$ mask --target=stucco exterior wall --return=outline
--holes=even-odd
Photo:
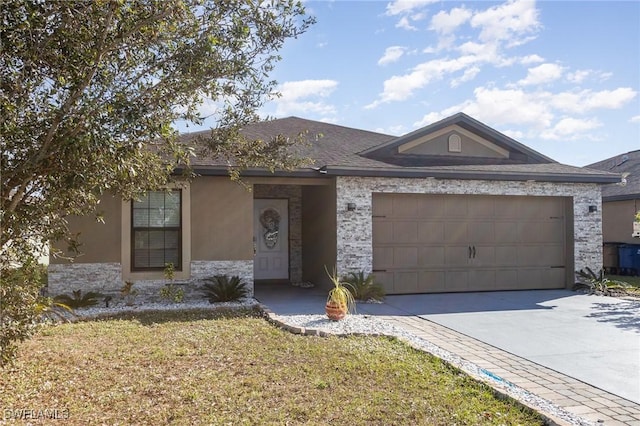
[[[596,184],[580,184],[536,182],[462,180],[439,180],[431,178],[420,179],[361,177],[336,177],[337,257],[338,273],[344,274],[350,271],[360,271],[371,272],[373,255],[372,242],[372,193],[409,193],[442,194],[548,196],[573,197],[573,218],[567,222],[573,226],[574,245],[573,252],[573,270],[578,270],[587,266],[598,269],[602,266],[602,218],[601,187]],[[347,203],[355,203],[356,211],[347,211]],[[597,212],[589,212],[589,205],[596,205]]]
[[[227,177],[205,177],[196,178],[191,184],[191,203],[190,216],[192,233],[191,242],[192,260],[198,261],[229,260],[249,260],[253,258],[253,194],[248,189],[237,183],[233,182]]]
[[[87,264],[105,262],[109,263],[120,262],[121,250],[121,198],[112,194],[105,194],[100,200],[96,212],[102,216],[104,222],[98,222],[95,214],[84,216],[73,216],[68,218],[69,228],[72,234],[78,234],[78,239],[81,244],[80,249],[81,254],[73,260],[73,264]],[[53,250],[59,250],[67,256],[74,256],[74,253],[67,252],[67,244],[61,241],[52,243]],[[66,259],[50,256],[49,264],[67,264],[71,262]]]

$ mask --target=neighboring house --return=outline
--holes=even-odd
[[[622,183],[609,184],[602,187],[603,209],[602,214],[603,224],[604,258],[604,267],[614,269],[619,269],[618,246],[622,244],[640,244],[640,238],[632,237],[634,216],[640,211],[640,149],[623,154],[586,166],[590,168],[617,173],[623,176]]]
[[[100,205],[106,223],[97,225],[91,218],[74,218],[69,227],[82,235],[84,255],[71,264],[53,258],[49,270],[49,292],[55,294],[76,289],[115,291],[128,279],[143,289],[156,289],[163,283],[162,266],[166,261],[176,264],[176,281],[192,283],[217,274],[238,275],[256,287],[265,281],[327,283],[325,267],[331,271],[335,264],[340,275],[350,271],[374,272],[389,294],[557,288],[572,287],[575,269],[602,265],[601,185],[620,181],[618,174],[562,165],[461,113],[400,137],[391,136],[293,117],[254,124],[243,130],[248,137],[268,140],[275,134],[294,135],[308,130],[311,142],[303,154],[314,159],[314,166],[290,172],[245,171],[243,180],[252,190],[229,180],[226,165],[200,157],[192,164],[199,177],[166,193],[151,193],[139,203],[112,196],[104,197]]]

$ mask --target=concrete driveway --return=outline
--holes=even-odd
[[[522,291],[388,296],[383,305],[358,304],[358,313],[376,315],[418,316],[454,330],[531,361],[640,404],[640,302],[600,296],[589,296],[563,290],[542,290],[538,291]]]

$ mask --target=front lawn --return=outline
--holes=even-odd
[[[640,287],[640,276],[618,275],[607,275],[607,278],[618,281],[624,282],[631,285],[635,287]]]
[[[21,345],[16,364],[2,372],[0,384],[0,405],[5,417],[21,415],[68,417],[63,424],[167,424],[190,425],[246,424],[373,425],[450,425],[505,424],[539,425],[544,423],[538,415],[510,401],[496,398],[491,389],[429,355],[413,349],[394,339],[374,337],[326,338],[295,335],[283,331],[256,317],[215,318],[211,312],[148,313],[126,318],[83,322],[46,328],[35,337]]]

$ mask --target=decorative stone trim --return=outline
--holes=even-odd
[[[122,275],[121,267],[120,263],[72,263],[68,264],[49,264],[48,269],[48,284],[47,289],[48,295],[52,297],[60,294],[71,293],[72,291],[80,289],[84,293],[89,292],[114,293],[119,291],[123,284],[121,279]]]
[[[218,275],[239,276],[242,281],[245,282],[250,292],[249,297],[253,297],[254,293],[253,264],[253,260],[241,260],[237,261],[191,261],[191,277],[190,281],[202,285],[202,280]]]
[[[50,296],[66,293],[79,289],[84,293],[91,291],[98,292],[118,298],[123,284],[121,264],[117,263],[94,263],[90,264],[49,264],[48,291]],[[243,261],[192,261],[191,266],[191,277],[187,280],[176,279],[172,282],[185,292],[185,300],[202,298],[200,291],[203,279],[217,275],[237,275],[246,283],[250,293],[247,297],[253,297],[254,292],[253,277],[253,260]],[[156,279],[152,280],[134,280],[134,288],[138,293],[135,298],[135,303],[156,302],[161,300],[159,295],[160,289],[169,283],[167,279]]]

